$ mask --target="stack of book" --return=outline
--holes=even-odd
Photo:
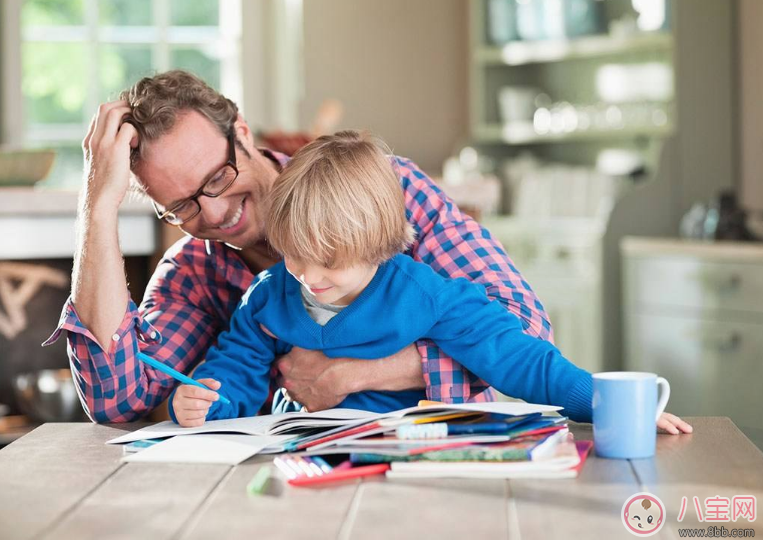
[[[530,406],[524,412],[521,404],[494,403],[487,404],[446,405],[424,401],[419,407],[404,410],[381,417],[297,438],[286,445],[285,449],[300,456],[320,456],[347,455],[354,465],[389,463],[390,467],[386,474],[391,478],[452,477],[503,478],[573,478],[577,476],[591,447],[591,441],[575,441],[567,426],[567,417],[546,415]]]
[[[568,478],[577,476],[591,447],[590,441],[575,441],[567,426],[567,419],[556,414],[560,407],[511,402],[474,403],[450,405],[423,401],[419,406],[383,413],[346,409],[332,409],[314,413],[300,412],[211,421],[197,428],[183,428],[171,422],[155,424],[110,440],[108,444],[126,444],[124,460],[134,462],[224,463],[235,465],[256,454],[288,454],[308,472],[313,468],[310,459],[320,456],[333,466],[339,463],[353,468],[352,474],[368,471],[384,472],[391,478],[436,477],[525,478]],[[323,477],[326,481],[336,475],[325,471]],[[344,476],[350,473],[340,469]]]

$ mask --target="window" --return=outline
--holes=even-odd
[[[15,116],[13,140],[26,146],[56,148],[59,153],[56,166],[45,184],[68,187],[78,187],[82,174],[82,154],[80,146],[91,118],[100,102],[116,99],[117,93],[143,76],[174,68],[189,69],[238,103],[242,93],[240,76],[241,0],[5,0],[17,5],[15,15],[20,21],[20,33],[16,52],[20,77],[20,108],[16,110],[6,104],[6,113]],[[13,51],[4,51],[4,71],[12,63]],[[9,13],[14,16],[14,10],[6,8],[4,28],[9,28]],[[4,93],[10,93],[6,82]]]

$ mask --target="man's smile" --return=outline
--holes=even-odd
[[[227,234],[234,234],[238,233],[247,220],[241,218],[244,216],[244,211],[246,204],[246,199],[243,198],[237,210],[233,216],[217,228]]]

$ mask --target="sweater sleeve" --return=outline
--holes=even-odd
[[[149,413],[169,396],[176,383],[171,377],[139,361],[135,354],[140,351],[184,373],[188,373],[201,359],[223,323],[208,299],[217,292],[218,285],[205,270],[205,266],[196,261],[204,260],[198,252],[200,246],[185,239],[169,248],[159,263],[148,285],[140,308],[130,299],[122,322],[108,343],[101,344],[79,318],[71,298],[66,302],[58,328],[44,345],[55,342],[63,330],[67,330],[68,352],[73,377],[83,406],[91,420],[101,423],[134,421]]]
[[[229,329],[220,334],[217,344],[209,349],[205,361],[194,371],[193,379],[213,378],[221,383],[219,393],[231,401],[230,406],[219,401],[213,404],[207,415],[207,420],[212,420],[252,416],[256,415],[268,396],[270,367],[276,355],[276,341],[261,330],[257,316],[258,309],[265,301],[257,287],[268,277],[255,282],[245,294],[232,317]],[[172,420],[177,422],[172,404],[169,408]],[[171,403],[173,403],[175,392],[172,392]]]
[[[438,320],[427,334],[443,351],[504,394],[533,403],[561,406],[573,421],[592,422],[592,375],[568,361],[552,343],[525,334],[519,320],[496,302],[489,301],[478,287],[464,279],[457,279],[447,283],[436,298]]]

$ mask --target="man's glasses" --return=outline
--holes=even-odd
[[[239,173],[236,162],[235,143],[235,133],[232,128],[227,135],[228,147],[228,161],[223,167],[207,180],[195,194],[181,201],[167,209],[155,202],[152,202],[158,218],[163,220],[172,225],[182,225],[197,216],[201,211],[201,206],[197,198],[204,196],[213,198],[222,195],[235,181]]]

